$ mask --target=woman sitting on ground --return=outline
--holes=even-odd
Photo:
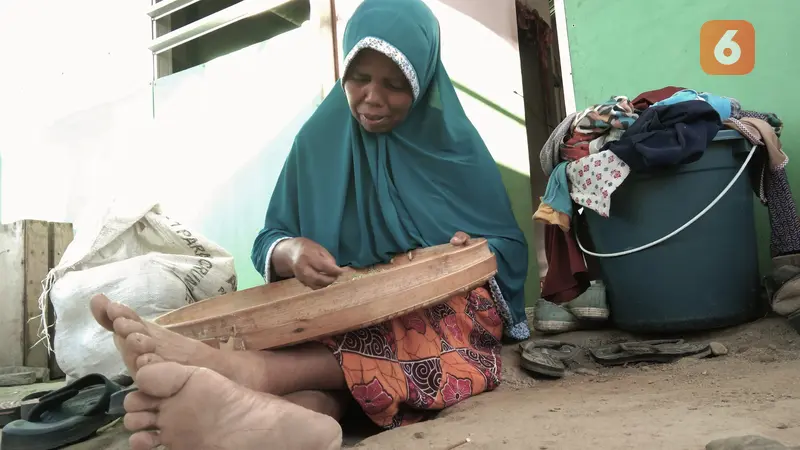
[[[520,340],[528,337],[523,304],[528,252],[524,237],[516,222],[498,168],[472,123],[468,120],[440,58],[439,25],[429,8],[417,0],[365,0],[346,26],[343,89],[334,89],[298,134],[279,179],[267,212],[265,229],[257,236],[252,261],[268,282],[293,277],[315,290],[333,283],[341,272],[340,266],[367,267],[412,249],[447,243],[464,244],[469,237],[486,237],[499,262],[496,279],[464,296],[455,296],[444,304],[378,325],[325,340],[319,358],[338,362],[340,371],[326,375],[332,380],[342,380],[369,417],[380,426],[391,427],[415,422],[460,400],[495,388],[500,381],[500,342],[503,329]]]
[[[248,426],[234,417],[271,424],[282,416],[283,429],[265,425],[258,431],[251,425],[235,449],[261,448],[266,439],[282,440],[279,448],[321,448],[328,444],[310,444],[307,440],[335,439],[321,431],[317,439],[301,430],[305,427],[332,430],[324,420],[303,415],[315,412],[339,419],[352,397],[378,426],[390,428],[413,423],[469,397],[494,389],[501,381],[501,341],[503,334],[519,340],[528,338],[523,289],[528,263],[528,247],[513,215],[498,168],[473,125],[466,116],[440,59],[439,24],[422,0],[364,0],[348,23],[344,38],[345,57],[343,84],[333,89],[298,134],[284,166],[267,211],[265,228],[258,235],[252,252],[254,264],[269,282],[292,277],[317,290],[332,284],[347,266],[361,268],[384,262],[408,250],[447,243],[462,245],[471,237],[485,237],[497,259],[498,273],[489,283],[432,308],[318,342],[272,351],[223,352],[142,321],[135,313],[100,296],[91,301],[96,320],[117,334],[115,340],[140,391],[126,398],[126,423],[135,433],[130,441],[137,449],[160,443],[178,448],[235,448],[222,438]],[[188,411],[214,417],[190,418]],[[215,426],[191,426],[211,419]],[[186,408],[166,407],[171,401]]]

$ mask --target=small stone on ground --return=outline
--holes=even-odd
[[[706,450],[795,450],[800,448],[800,447],[788,447],[776,440],[754,435],[742,436],[719,439],[711,442],[706,446]]]

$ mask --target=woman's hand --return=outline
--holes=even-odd
[[[286,277],[293,276],[304,285],[313,289],[321,289],[333,283],[344,270],[336,264],[334,257],[321,245],[309,239],[303,238],[293,238],[280,242],[274,250],[272,258],[276,273],[281,276]]]
[[[457,231],[451,239],[450,242],[452,245],[459,246],[463,246],[467,244],[468,244],[470,237],[465,233],[461,231]]]

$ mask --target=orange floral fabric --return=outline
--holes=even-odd
[[[501,381],[501,340],[503,323],[490,292],[482,286],[466,295],[454,296],[445,303],[374,326],[346,333],[323,341],[333,352],[341,366],[351,393],[367,415],[378,425],[387,429],[418,422],[429,417],[434,413],[468,398],[496,388]]]

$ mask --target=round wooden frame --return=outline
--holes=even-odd
[[[323,289],[313,290],[292,279],[273,283],[224,295],[189,305],[156,318],[156,323],[182,335],[202,341],[214,347],[238,350],[251,349],[269,349],[293,345],[377,324],[416,310],[433,306],[484,284],[496,274],[497,268],[496,260],[485,239],[471,239],[465,246],[442,245],[416,250],[397,256],[388,264],[378,265],[366,270],[348,270],[337,282]]]

